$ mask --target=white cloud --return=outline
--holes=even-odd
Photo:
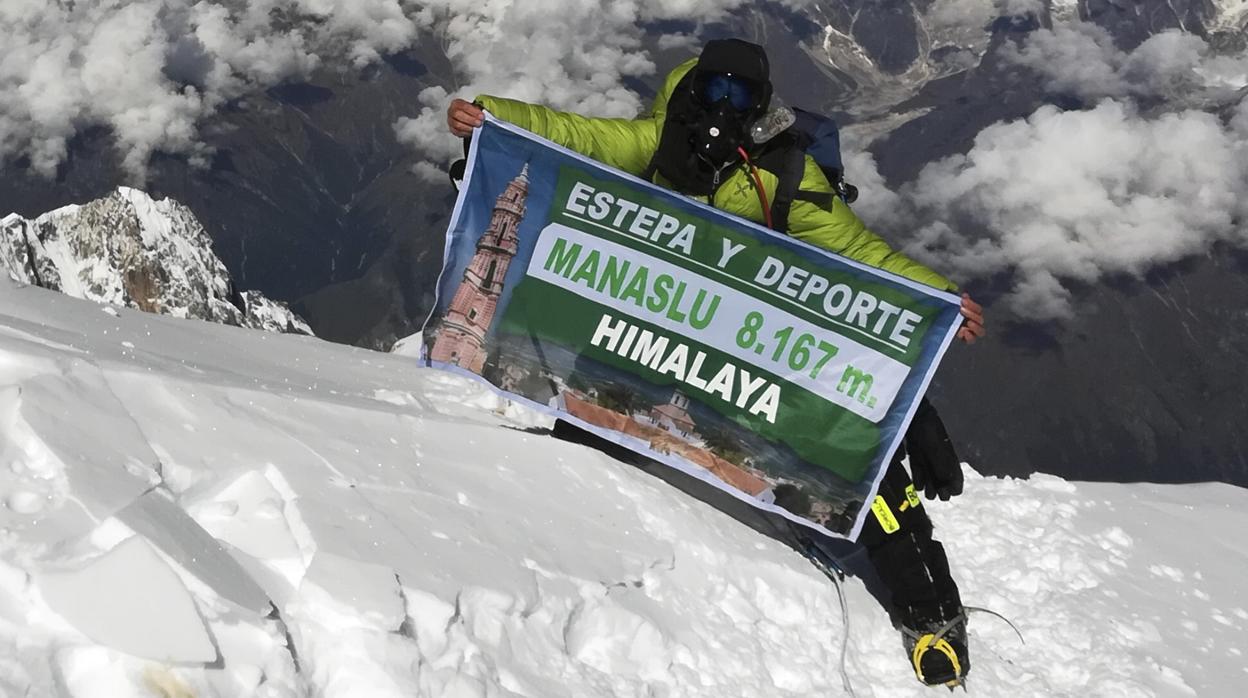
[[[434,162],[448,162],[462,155],[462,146],[459,139],[450,137],[444,115],[444,111],[451,98],[447,90],[439,86],[433,86],[421,91],[417,98],[424,106],[420,116],[415,118],[405,117],[399,118],[395,125],[396,134],[400,142],[418,145],[427,159],[420,164],[430,164]]]
[[[423,37],[439,42],[461,77],[456,93],[496,92],[597,115],[628,116],[643,106],[637,96],[623,86],[624,78],[651,74],[656,69],[640,42],[648,22],[669,19],[713,21],[744,4],[745,0],[623,0],[607,3],[590,0],[325,0],[80,0],[76,2],[0,0],[0,127],[0,163],[26,154],[37,171],[50,175],[66,155],[67,143],[82,127],[105,126],[112,130],[128,171],[139,180],[153,151],[201,156],[198,126],[228,99],[308,73],[319,66],[364,66],[389,53],[411,48]],[[435,159],[451,150],[450,136],[438,127],[446,95],[428,94],[424,111],[395,125],[405,139]],[[659,37],[664,47],[689,44],[688,36]],[[808,0],[783,0],[786,5],[804,5]]]
[[[1032,32],[1020,46],[1006,45],[1004,55],[1008,60],[1031,69],[1041,76],[1050,92],[1072,94],[1085,99],[1118,98],[1127,96],[1184,99],[1195,97],[1219,97],[1248,85],[1248,53],[1232,56],[1215,54],[1201,37],[1177,30],[1168,30],[1152,36],[1129,53],[1119,50],[1108,32],[1097,24],[1074,22]]]
[[[396,135],[437,165],[458,156],[461,144],[447,133],[444,110],[450,97],[494,93],[593,115],[630,116],[645,106],[623,83],[657,70],[640,39],[657,20],[713,21],[744,4],[744,0],[625,0],[609,3],[581,0],[185,0],[0,1],[0,162],[25,154],[38,171],[51,174],[66,155],[69,139],[86,126],[110,127],[131,176],[140,178],[153,151],[203,157],[200,123],[229,99],[326,66],[361,66],[430,37],[444,50],[458,74],[456,87],[430,87],[419,94],[422,110],[395,123]],[[1248,102],[1240,102],[1226,124],[1201,110],[1248,84],[1248,55],[1216,56],[1198,36],[1164,31],[1128,53],[1118,50],[1103,29],[1078,23],[1033,32],[1009,57],[1036,72],[1050,91],[1075,94],[1099,106],[1079,113],[1045,107],[1027,119],[995,125],[979,134],[970,152],[929,165],[915,182],[889,193],[869,154],[845,150],[849,178],[864,191],[856,210],[880,230],[917,230],[911,251],[963,279],[1013,271],[1019,279],[1010,303],[1027,317],[1056,317],[1069,312],[1070,281],[1094,281],[1109,273],[1142,273],[1152,266],[1206,250],[1214,240],[1245,241],[1243,192],[1248,190]],[[938,0],[933,11],[938,21],[979,23],[1001,13],[1034,9],[1034,0],[987,4],[968,0]],[[697,49],[695,35],[658,36],[659,47]],[[427,162],[418,172],[429,179],[441,176]],[[1133,102],[1142,96],[1155,105],[1143,113]],[[1173,107],[1157,108],[1158,97]]]
[[[909,251],[964,279],[1014,272],[1019,282],[1008,300],[1015,311],[1027,317],[1059,317],[1069,313],[1069,281],[1094,282],[1109,274],[1142,274],[1151,268],[1207,250],[1216,240],[1248,244],[1248,231],[1242,223],[1248,215],[1248,137],[1239,121],[1227,126],[1213,114],[1191,109],[1146,118],[1128,102],[1109,100],[1090,110],[1065,112],[1046,106],[1027,119],[994,125],[979,133],[970,152],[927,165],[916,180],[901,189],[906,216],[919,231]],[[987,236],[963,234],[961,230],[987,231]]]
[[[1038,73],[1050,91],[1076,95],[1096,106],[1072,112],[1046,105],[1027,118],[988,127],[977,135],[969,152],[931,163],[894,195],[869,187],[856,209],[878,229],[916,231],[906,251],[963,281],[1010,272],[1016,281],[1007,299],[1009,307],[1024,318],[1060,318],[1071,314],[1073,283],[1091,283],[1113,274],[1141,275],[1155,267],[1208,251],[1218,241],[1248,245],[1248,112],[1242,89],[1248,81],[1248,54],[1216,55],[1199,36],[1170,31],[1159,33],[1128,53],[1117,49],[1110,35],[1095,25],[1073,24],[1032,32],[1008,57]],[[878,178],[869,160],[848,160],[851,179]],[[1230,103],[1234,108],[1224,121],[1207,107]]]
[[[1068,93],[1087,98],[1126,95],[1130,89],[1120,72],[1124,56],[1114,46],[1112,36],[1097,24],[1081,23],[1057,25],[1053,30],[1043,29],[1030,33],[1020,47],[1009,43],[1003,47],[1003,56],[1008,60],[1031,69],[1043,77],[1047,89],[1053,92]]]
[[[445,110],[451,96],[471,99],[481,93],[504,96],[593,116],[632,117],[647,105],[624,85],[625,78],[652,75],[657,69],[640,42],[650,23],[661,20],[718,21],[745,4],[748,0],[619,0],[611,3],[588,0],[527,0],[523,2],[470,2],[463,0],[433,0],[423,3],[433,18],[433,31],[446,38],[447,50],[462,78],[454,94],[422,93],[421,101],[427,105],[417,115],[400,119],[395,128],[402,140],[436,163],[457,156],[460,147],[445,126]],[[658,36],[659,49],[687,48],[692,56],[701,41],[683,33]],[[793,8],[809,5],[811,0],[780,0],[783,5]]]
[[[325,55],[344,55],[358,64],[375,59],[378,51],[395,50],[411,43],[416,35],[416,21],[406,18],[398,0],[256,0],[237,10],[239,3],[183,0],[138,0],[128,3],[96,1],[46,3],[35,0],[0,0],[0,90],[6,97],[0,104],[0,161],[27,154],[36,170],[49,175],[66,155],[67,142],[82,127],[101,125],[111,128],[128,172],[140,179],[151,154],[158,150],[195,156],[203,151],[197,137],[199,121],[227,100],[251,89],[309,73]]]
[[[438,26],[448,38],[448,51],[463,79],[454,95],[469,99],[483,93],[500,95],[591,115],[625,117],[634,115],[643,106],[636,94],[622,86],[624,77],[651,75],[656,68],[641,46],[643,8],[629,1],[604,4],[566,0],[533,0],[523,3],[484,3],[458,14],[451,6],[464,4],[451,0],[442,0],[446,7]],[[459,150],[445,125],[445,109],[451,95],[430,93],[420,96],[426,107],[413,117],[402,119],[396,127],[402,139],[436,161]]]
[[[1039,13],[1044,9],[1044,0],[935,0],[927,12],[927,18],[932,29],[969,29],[978,31],[999,17],[1011,17]]]
[[[1170,96],[1180,96],[1204,85],[1205,81],[1199,71],[1205,63],[1209,50],[1205,41],[1197,36],[1174,30],[1152,36],[1123,58],[1120,72],[1126,82],[1136,94]]]
[[[1243,57],[1215,56],[1200,38],[1176,32],[1161,33],[1128,54],[1117,49],[1108,33],[1090,24],[1034,32],[1011,58],[1038,71],[1053,91],[1075,93],[1090,101],[1114,98],[1089,111],[1067,112],[1048,106],[1025,120],[993,126],[980,134],[970,152],[928,166],[917,180],[891,193],[869,155],[845,143],[847,173],[864,194],[854,208],[877,229],[918,231],[910,251],[963,280],[1011,271],[1018,278],[1009,305],[1026,317],[1062,317],[1070,312],[1072,281],[1093,282],[1110,273],[1142,274],[1152,267],[1203,251],[1215,240],[1243,240],[1244,232],[1234,222],[1248,213],[1237,192],[1248,191],[1248,107],[1228,126],[1202,110],[1182,107],[1142,115],[1132,101],[1141,96],[1182,99],[1225,93],[1244,64]],[[445,23],[452,54],[465,79],[457,95],[469,98],[483,91],[588,114],[628,116],[641,106],[633,94],[619,87],[624,77],[654,70],[639,46],[640,28],[647,20],[689,12],[713,13],[736,4],[692,1],[658,8],[648,2],[621,3],[608,16],[587,14],[561,0],[536,1],[529,12],[501,6],[479,8]],[[459,156],[460,143],[447,135],[444,109],[452,94],[435,87],[420,95],[425,110],[395,125],[400,137],[437,163]],[[932,12],[950,23],[988,21],[1002,13],[1039,10],[1032,0],[992,5],[967,0],[941,0]],[[557,36],[583,39],[558,51],[543,50]],[[594,46],[599,53],[593,56],[578,46]],[[690,42],[689,37],[671,37],[668,42]]]
[[[1231,126],[1242,140],[1248,140],[1248,98],[1239,103],[1231,120]]]
[[[681,34],[667,34],[660,36],[657,42],[657,47],[663,51],[679,49],[687,50],[691,54],[697,51],[700,42],[696,35],[680,33]]]
[[[431,184],[446,183],[448,180],[448,173],[440,167],[428,161],[420,161],[412,169],[413,173],[423,181]]]
[[[858,144],[849,138],[847,133],[842,132],[842,160],[847,182],[858,188],[859,196],[852,207],[859,216],[881,232],[904,230],[910,227],[910,222],[902,216],[908,210],[900,195],[889,188],[879,171],[873,155],[865,150],[860,150]]]

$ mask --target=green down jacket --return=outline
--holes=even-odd
[[[669,73],[651,111],[634,119],[592,118],[513,100],[483,95],[474,100],[496,117],[515,124],[579,153],[634,175],[640,175],[646,170],[657,147],[669,98],[679,81],[697,62],[692,58]],[[942,276],[889,247],[880,237],[871,232],[842,200],[834,196],[831,210],[803,200],[795,200],[790,211],[788,233],[796,238],[868,265],[876,267],[942,290],[955,290],[956,286]],[[744,168],[736,168],[724,182],[709,203],[722,210],[756,222],[764,222],[762,206],[751,178]],[[811,157],[807,156],[800,190],[829,193],[833,188]],[[774,200],[778,176],[760,167],[759,172],[769,202]],[[661,176],[656,175],[655,182],[664,185]]]

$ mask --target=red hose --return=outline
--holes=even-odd
[[[774,230],[770,208],[764,187],[756,167],[754,167],[743,147],[738,147],[738,151],[745,161],[754,180],[762,208],[764,220],[767,227]]]

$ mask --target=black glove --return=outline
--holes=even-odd
[[[938,497],[944,501],[963,492],[964,480],[959,459],[953,447],[944,425],[935,409],[927,399],[923,397],[905,436],[905,445],[909,456],[911,473],[916,490],[923,491],[928,500]]]
[[[448,172],[452,185],[457,193],[460,189],[462,181],[465,175],[467,159],[460,159],[451,164]]]
[[[466,171],[467,159],[470,149],[472,136],[461,138],[463,145],[464,158],[456,161],[450,165],[448,173],[453,187],[458,192]]]

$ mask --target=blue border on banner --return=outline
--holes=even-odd
[[[422,335],[435,315],[441,300],[439,293],[447,271],[452,252],[453,232],[458,226],[470,186],[471,178],[474,173],[480,139],[477,137],[483,127],[476,127],[474,131],[470,143],[464,175],[460,184],[445,237],[442,267],[435,283],[433,303],[427,317],[421,327]],[[487,120],[497,124],[506,123],[497,120],[486,112]],[[425,350],[422,336],[421,351],[421,358],[425,360]]]
[[[454,365],[430,360],[423,336],[420,355],[422,363],[430,367],[466,377],[486,386],[500,396],[524,405],[540,413],[566,421],[608,440],[705,482],[760,510],[772,513],[826,536],[855,540],[861,531],[888,467],[901,442],[916,411],[922,395],[926,393],[938,367],[961,325],[960,321],[951,324],[937,346],[916,384],[913,371],[896,398],[910,403],[895,433],[876,464],[876,474],[850,531],[844,536],[777,506],[759,500],[726,483],[705,469],[679,458],[650,449],[647,443],[616,431],[591,424],[559,409],[502,389],[480,375]],[[955,294],[930,287],[897,274],[850,259],[798,239],[780,234],[755,222],[689,198],[625,172],[612,168],[508,122],[502,121],[487,112],[483,126],[475,128],[467,157],[467,164],[447,229],[442,267],[437,280],[432,307],[422,327],[422,335],[438,311],[441,301],[440,293],[452,252],[454,233],[458,228],[477,163],[481,132],[490,125],[540,144],[598,172],[631,182],[641,188],[679,199],[680,203],[696,208],[709,218],[717,218],[734,227],[745,227],[762,236],[778,238],[788,244],[808,251],[821,258],[831,258],[868,275],[884,279],[931,297],[959,306],[962,299]]]

